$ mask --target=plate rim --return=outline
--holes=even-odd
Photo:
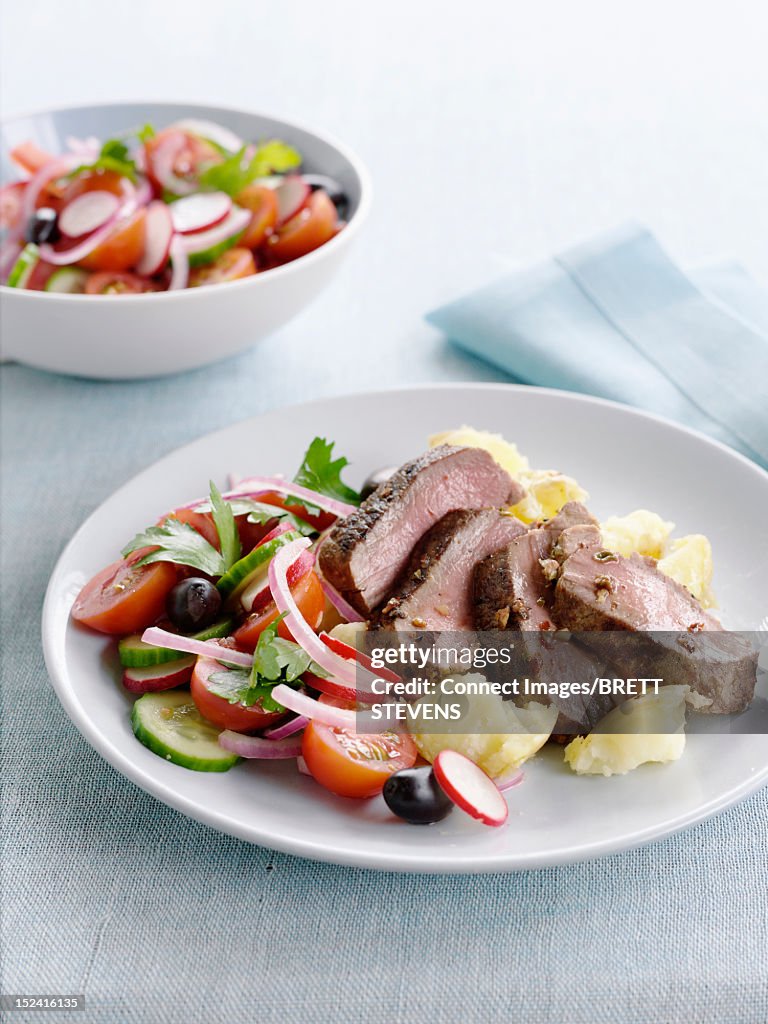
[[[82,522],[59,554],[48,581],[41,616],[42,647],[48,677],[67,716],[90,746],[113,768],[160,801],[208,827],[266,848],[327,863],[403,873],[456,874],[487,874],[559,866],[627,851],[677,834],[747,799],[768,783],[768,763],[725,792],[678,817],[618,836],[558,847],[545,853],[506,853],[489,855],[478,864],[476,854],[454,851],[451,862],[435,869],[429,851],[410,850],[401,854],[362,849],[335,840],[318,843],[309,838],[284,837],[260,830],[257,822],[242,826],[214,807],[200,807],[120,752],[82,711],[67,678],[66,663],[60,663],[56,634],[55,589],[70,551],[105,503],[132,487],[138,479],[167,459],[174,458],[204,440],[210,440],[275,413],[290,413],[328,403],[347,400],[356,401],[387,395],[440,390],[497,391],[507,393],[538,393],[581,404],[614,408],[639,419],[654,422],[694,438],[739,461],[768,487],[768,473],[750,459],[721,442],[663,416],[615,401],[567,390],[501,382],[453,381],[415,384],[323,396],[303,402],[273,407],[206,433],[161,455],[108,494]]]

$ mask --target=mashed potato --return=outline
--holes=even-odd
[[[497,463],[503,467],[515,480],[523,470],[528,470],[529,464],[528,459],[519,452],[515,444],[507,441],[499,434],[479,430],[466,425],[459,428],[438,433],[430,436],[428,444],[430,448],[445,444],[450,445],[482,448],[490,453]]]
[[[611,711],[588,736],[575,738],[565,749],[564,760],[577,774],[600,774],[606,776],[626,773],[647,762],[671,762],[680,758],[685,748],[685,717],[687,686],[671,685],[660,689],[658,694],[651,693],[628,701]]]
[[[667,552],[658,562],[658,569],[687,588],[700,602],[703,608],[710,608],[717,605],[711,587],[713,572],[712,550],[708,538],[700,534],[692,534],[672,541],[669,545]]]
[[[462,753],[480,766],[493,778],[499,778],[517,767],[536,753],[548,740],[557,718],[555,709],[536,702],[520,707],[493,694],[473,696],[467,700],[462,717],[462,729],[466,728],[466,732],[453,734],[431,733],[413,734],[413,738],[422,756],[431,763],[442,749],[453,749]],[[457,701],[455,696],[442,695],[437,698],[423,698],[423,702],[448,704]],[[467,681],[483,681],[483,676],[475,674],[462,677]]]
[[[643,509],[639,509],[622,517],[612,516],[601,523],[601,532],[606,549],[627,557],[635,552],[658,559],[662,557],[666,544],[675,524],[664,520],[656,513]]]
[[[520,472],[518,479],[526,489],[526,496],[516,505],[511,507],[511,511],[524,522],[529,523],[542,519],[551,519],[569,501],[585,502],[588,498],[588,493],[572,478],[554,470],[533,470]]]

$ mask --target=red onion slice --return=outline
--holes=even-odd
[[[174,230],[182,234],[192,234],[211,228],[223,221],[232,210],[232,200],[225,192],[211,192],[194,194],[174,201],[169,207]]]
[[[253,662],[253,656],[224,646],[214,641],[203,641],[175,634],[158,627],[150,627],[143,632],[141,639],[146,643],[153,646],[158,646],[181,652],[215,659],[222,663],[244,667],[251,669]]]
[[[140,260],[136,267],[137,273],[144,276],[152,276],[164,268],[168,261],[173,237],[173,228],[171,216],[167,205],[160,200],[151,202],[147,208],[145,231],[145,242],[144,251]]]
[[[229,213],[221,223],[205,231],[198,231],[192,234],[178,236],[186,252],[190,255],[204,252],[226,241],[243,232],[250,222],[252,215],[250,211],[234,206]]]
[[[177,176],[174,170],[176,159],[187,144],[185,134],[181,131],[168,132],[153,151],[152,162],[155,176],[165,190],[177,196],[191,195],[199,190],[197,183]]]
[[[524,781],[525,773],[521,769],[517,769],[512,773],[499,779],[495,780],[496,785],[500,792],[505,792],[520,785]]]
[[[356,683],[356,669],[354,663],[346,661],[330,650],[316,634],[301,613],[290,591],[287,576],[288,568],[310,544],[308,538],[300,538],[280,549],[269,563],[268,574],[270,589],[279,612],[286,613],[284,621],[287,628],[299,644],[316,664],[341,682],[354,687]],[[276,701],[281,699],[275,695]]]
[[[307,776],[312,777],[305,760],[302,755],[296,758],[297,762],[297,770],[302,774]]]
[[[273,688],[272,695],[275,700],[290,710],[311,720],[325,724],[331,727],[355,731],[356,713],[351,710],[339,708],[329,704],[323,704],[285,684],[281,683]]]
[[[186,288],[189,280],[189,263],[188,256],[179,236],[174,236],[170,246],[170,256],[172,264],[172,275],[168,290],[178,290]]]
[[[300,738],[274,739],[246,735],[229,730],[225,730],[219,736],[219,744],[222,748],[245,758],[260,759],[293,759],[301,755],[302,744]]]
[[[92,136],[85,139],[80,139],[73,136],[67,136],[64,141],[66,146],[72,153],[77,155],[82,158],[80,162],[93,162],[98,157],[101,147],[101,143],[96,137]]]
[[[349,623],[362,622],[366,621],[341,595],[335,588],[322,577],[320,577],[321,586],[328,600],[344,619]]]
[[[214,122],[201,119],[183,119],[176,122],[170,127],[178,131],[188,133],[210,142],[232,153],[238,152],[243,146],[243,139],[227,128]]]
[[[323,495],[279,477],[248,477],[240,481],[237,487],[224,495],[225,498],[250,496],[260,493],[271,491],[292,496],[302,500],[307,504],[316,506],[337,516],[343,518],[358,510],[355,506]]]
[[[300,732],[305,728],[310,720],[304,716],[298,716],[288,722],[264,730],[263,734],[264,738],[272,740],[281,740]]]
[[[58,218],[59,230],[65,235],[73,239],[93,232],[115,218],[121,202],[113,193],[102,190],[94,190],[79,195],[64,207]]]
[[[39,194],[48,183],[73,171],[83,163],[82,156],[75,154],[67,154],[48,163],[33,176],[28,183],[24,197],[23,214],[23,220],[25,224],[34,214]]]

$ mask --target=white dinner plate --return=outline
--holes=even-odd
[[[437,826],[415,828],[392,818],[380,797],[366,802],[337,798],[297,772],[293,762],[243,762],[225,774],[196,773],[166,762],[135,741],[129,721],[130,699],[120,686],[108,640],[71,624],[69,613],[74,597],[87,578],[115,558],[126,540],[167,510],[205,493],[209,478],[223,485],[228,474],[292,474],[312,436],[322,434],[353,462],[348,479],[359,485],[371,469],[402,462],[424,450],[429,433],[467,423],[514,439],[536,468],[559,468],[573,476],[590,492],[590,508],[600,517],[646,507],[677,523],[676,533],[704,532],[712,541],[716,567],[714,584],[725,626],[756,630],[768,614],[768,474],[727,448],[667,421],[610,402],[551,390],[499,385],[455,384],[341,397],[274,411],[211,434],[163,458],[122,487],[95,511],[67,545],[51,577],[43,613],[43,639],[47,666],[60,701],[79,730],[108,762],[158,799],[219,830],[281,851],[338,863],[384,869],[435,872],[488,872],[554,865],[618,851],[672,834],[728,807],[768,782],[768,741],[764,735],[693,735],[681,760],[671,765],[647,765],[623,777],[578,777],[565,768],[560,749],[547,750],[527,765],[525,783],[507,794],[511,814],[505,828],[480,826],[458,810]]]

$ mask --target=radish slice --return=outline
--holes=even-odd
[[[6,239],[0,247],[0,283],[4,284],[22,249],[22,245],[17,241]]]
[[[143,276],[151,276],[157,273],[165,267],[169,257],[173,235],[173,227],[171,215],[168,206],[161,201],[152,201],[147,208],[145,227],[145,243],[144,252],[136,268],[137,273]]]
[[[433,769],[438,782],[448,797],[461,809],[472,817],[481,821],[485,824],[496,827],[500,826],[506,821],[508,814],[507,804],[495,783],[478,765],[459,752],[448,749],[440,751],[433,764]]]
[[[250,211],[237,207],[233,205],[230,211],[220,223],[207,230],[179,236],[179,239],[188,255],[204,252],[222,243],[243,232],[250,222],[252,215]]]
[[[123,686],[131,692],[140,694],[161,691],[174,688],[187,683],[191,677],[196,659],[191,656],[154,666],[126,668],[123,675]]]
[[[225,192],[213,192],[190,195],[175,201],[169,207],[174,230],[179,233],[186,234],[198,232],[214,226],[224,220],[232,208],[231,198]]]
[[[172,275],[168,290],[178,290],[186,288],[189,278],[189,261],[188,256],[179,236],[175,236],[171,243],[169,252],[172,263]]]
[[[320,577],[321,586],[328,600],[344,619],[348,622],[352,623],[366,621],[342,596],[335,588],[322,577]]]
[[[214,122],[201,119],[184,119],[174,123],[171,127],[175,130],[188,133],[213,143],[221,148],[233,153],[238,152],[243,146],[243,140],[227,128]]]
[[[278,214],[277,225],[279,226],[289,220],[303,208],[307,201],[311,191],[300,175],[288,175],[275,190],[276,197],[278,202]]]
[[[203,641],[175,634],[158,627],[150,627],[144,631],[141,638],[144,642],[153,646],[159,646],[185,653],[193,654],[215,659],[222,663],[252,668],[253,656],[224,646],[214,641]]]
[[[385,667],[379,668],[374,668],[372,661],[366,654],[360,651],[355,647],[323,631],[320,634],[320,639],[334,652],[345,658],[356,662],[377,678],[381,678],[396,683],[401,682],[402,678],[392,670]]]
[[[91,233],[112,219],[120,206],[120,201],[113,193],[101,190],[95,190],[81,194],[65,207],[59,216],[58,225],[62,233],[71,238],[76,238]]]
[[[354,711],[335,707],[329,704],[323,704],[292,688],[281,682],[272,689],[272,695],[275,700],[287,708],[311,720],[320,722],[331,727],[355,731],[356,715]]]
[[[64,266],[79,262],[92,252],[107,239],[118,221],[127,218],[134,213],[136,208],[133,200],[129,200],[101,227],[89,235],[81,242],[65,250],[59,251],[47,243],[40,246],[40,254],[43,260],[57,266]]]
[[[284,739],[297,733],[303,730],[310,720],[304,716],[298,716],[288,722],[264,730],[263,737],[274,741]]]
[[[218,742],[222,748],[245,758],[264,759],[292,759],[301,755],[301,739],[293,737],[281,740],[271,739],[246,735],[229,730],[225,730],[219,735]]]
[[[269,603],[272,598],[266,571],[263,577],[257,578],[243,593],[241,597],[241,603],[245,612],[259,611]],[[289,587],[293,587],[314,567],[315,557],[313,553],[305,550],[287,570],[287,579]],[[290,528],[288,528],[282,532],[290,532]],[[265,543],[266,539],[259,543]]]

